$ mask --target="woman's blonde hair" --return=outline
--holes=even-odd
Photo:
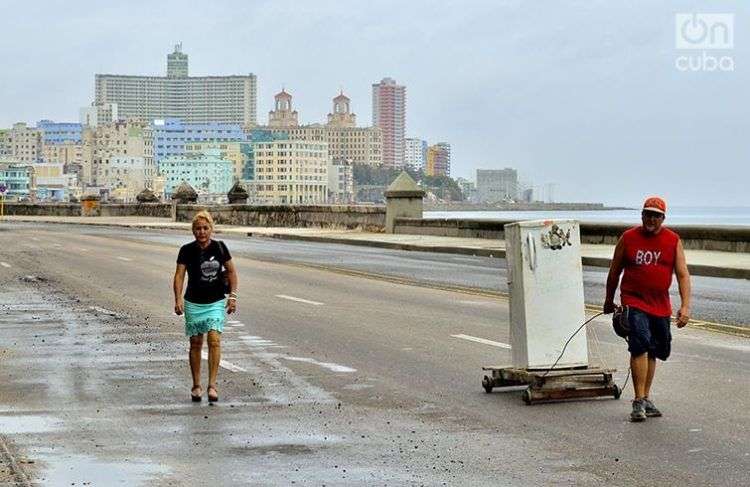
[[[214,228],[214,222],[212,216],[207,210],[202,210],[195,214],[192,220],[192,227],[194,230],[199,220],[204,220],[209,226],[212,231]]]

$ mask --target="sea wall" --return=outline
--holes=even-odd
[[[203,208],[210,212],[216,223],[234,225],[268,227],[307,227],[359,229],[370,232],[383,232],[385,225],[385,206],[355,205],[323,205],[319,206],[269,205],[258,206],[241,204],[227,205],[196,205],[177,205],[175,215],[175,221],[191,221],[194,215]]]
[[[504,239],[504,225],[513,221],[509,220],[474,220],[452,219],[416,219],[400,218],[395,220],[394,233],[405,234],[476,238]],[[680,225],[668,227],[680,234],[685,249],[712,250],[735,252],[750,252],[750,227],[716,226]],[[632,225],[623,224],[591,223],[581,223],[580,227],[582,244],[616,244],[621,234]]]
[[[4,214],[9,215],[34,216],[50,216],[73,217],[82,215],[81,203],[41,203],[37,204],[12,202],[4,204]],[[169,218],[171,214],[171,205],[162,203],[102,204],[95,203],[98,207],[97,215],[114,217],[127,216],[160,217]]]

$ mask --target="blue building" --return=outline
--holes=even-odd
[[[197,154],[189,156],[166,156],[158,165],[160,174],[165,177],[165,195],[169,196],[182,181],[187,181],[198,193],[219,194],[227,194],[233,183],[233,161],[221,158],[221,151],[217,149],[207,149],[205,154]]]
[[[248,138],[239,124],[220,123],[216,122],[208,123],[184,123],[179,119],[165,119],[163,120],[156,120],[152,123],[153,133],[153,139],[154,161],[158,163],[168,156],[182,156],[185,151],[185,143],[196,142],[224,142],[247,141]]]
[[[42,120],[37,123],[37,129],[42,130],[43,144],[61,144],[66,142],[81,143],[82,139],[82,124],[70,122],[55,122],[48,120]]]

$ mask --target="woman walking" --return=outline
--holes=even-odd
[[[220,339],[225,320],[225,311],[230,314],[236,311],[237,291],[237,274],[228,249],[222,241],[211,240],[214,224],[211,215],[206,211],[199,211],[192,220],[192,230],[195,240],[181,247],[177,259],[177,264],[173,282],[175,302],[174,310],[177,315],[185,314],[185,331],[190,341],[189,361],[193,383],[190,396],[195,403],[201,401],[202,393],[200,368],[204,335],[208,336],[208,353],[209,375],[207,393],[209,402],[218,402],[217,376],[220,360]],[[187,289],[183,298],[182,293],[186,272],[188,277]]]

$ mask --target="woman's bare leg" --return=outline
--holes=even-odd
[[[220,340],[221,334],[217,331],[211,329],[208,333],[208,353],[209,377],[208,386],[216,388],[216,383],[220,360],[221,353],[220,346]]]
[[[189,361],[193,383],[193,388],[201,386],[201,377],[200,373],[201,365],[201,355],[203,343],[203,334],[199,334],[190,337],[190,342]]]

